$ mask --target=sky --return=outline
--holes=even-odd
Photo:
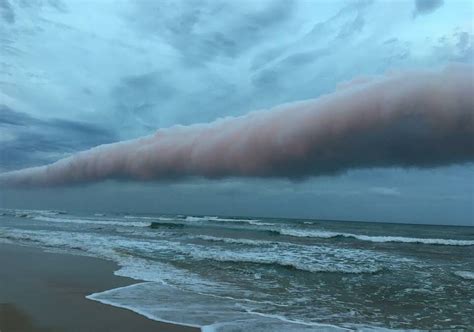
[[[242,1],[120,1],[0,0],[0,171],[4,172],[48,164],[95,146],[150,135],[160,128],[209,122],[217,119],[242,116],[252,111],[271,108],[280,104],[315,98],[331,93],[344,81],[395,72],[439,68],[454,63],[472,64],[474,60],[474,8],[470,1]],[[46,188],[1,189],[0,205],[6,207],[98,211],[148,212],[216,215],[241,215],[474,225],[474,165],[464,162],[429,168],[375,167],[345,170],[336,174],[324,174],[301,179],[230,177],[215,179],[189,178],[176,180],[143,182],[109,180],[80,185]]]

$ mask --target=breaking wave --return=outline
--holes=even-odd
[[[474,272],[464,271],[455,271],[454,274],[462,278],[462,279],[469,280],[474,280]]]
[[[55,218],[43,216],[34,216],[30,219],[41,221],[59,223],[87,224],[104,225],[120,226],[129,227],[147,227],[151,226],[151,222],[139,222],[135,221],[131,222],[127,222],[108,220],[81,219],[71,218]]]
[[[399,243],[411,243],[435,245],[460,246],[470,246],[474,245],[474,240],[457,240],[451,239],[429,238],[418,238],[395,236],[372,236],[348,233],[343,233],[324,231],[289,229],[284,229],[276,230],[279,234],[297,237],[324,238],[335,238],[340,237],[347,238],[351,238],[363,241],[382,243],[392,242]]]
[[[207,241],[216,242],[220,242],[232,244],[256,245],[265,245],[276,244],[277,242],[262,240],[257,240],[238,238],[231,238],[219,237],[204,235],[199,235],[192,237],[199,239]]]

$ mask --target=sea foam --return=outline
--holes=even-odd
[[[257,312],[229,300],[210,296],[182,291],[168,285],[153,283],[141,283],[99,293],[91,294],[87,298],[103,303],[132,310],[151,319],[166,322],[201,328],[201,332],[223,332],[251,330],[265,332],[281,332],[286,331],[303,332],[316,331],[335,332],[350,331],[334,325],[303,322],[292,320],[280,315],[273,315]],[[161,299],[151,302],[146,299],[151,297]]]
[[[469,280],[474,280],[474,272],[466,271],[455,271],[454,274],[462,278],[462,279]]]
[[[328,231],[310,230],[283,228],[275,231],[281,234],[296,237],[331,238],[341,237],[348,238],[352,238],[363,241],[382,243],[390,242],[409,243],[413,243],[435,245],[460,246],[470,246],[474,245],[474,240],[457,240],[451,239],[429,238],[418,238],[395,236],[371,236],[358,234],[333,232]]]
[[[117,226],[130,227],[148,227],[152,224],[149,222],[141,222],[133,221],[129,222],[127,221],[105,220],[89,219],[67,218],[56,218],[44,216],[33,216],[32,219],[34,220],[48,222],[61,223],[84,224],[107,225]]]

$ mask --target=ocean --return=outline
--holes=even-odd
[[[120,267],[115,274],[141,280],[136,284],[89,295],[89,299],[110,305],[129,309],[155,320],[199,327],[204,331],[312,331],[451,330],[474,329],[474,227],[442,226],[293,219],[109,213],[92,214],[51,211],[2,209],[0,213],[0,242],[39,247],[47,250],[103,258],[117,262]]]

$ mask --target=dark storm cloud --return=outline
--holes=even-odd
[[[390,74],[384,77],[356,79],[339,86],[337,91],[318,99],[282,105],[269,110],[252,112],[245,116],[221,119],[210,123],[191,126],[180,126],[159,130],[152,136],[101,146],[79,153],[50,165],[6,173],[0,175],[0,182],[9,185],[57,185],[90,182],[108,179],[165,180],[198,176],[213,178],[240,176],[247,177],[278,177],[298,179],[310,176],[331,175],[352,169],[383,167],[433,167],[474,161],[474,133],[473,66],[457,65],[437,71],[414,71]]]
[[[3,105],[0,105],[0,131],[8,137],[3,137],[0,146],[0,168],[7,169],[32,166],[38,164],[52,162],[57,159],[57,156],[66,154],[89,148],[97,145],[111,142],[116,140],[116,136],[108,130],[90,124],[58,119],[54,119],[44,120],[32,117],[24,113],[17,112]]]
[[[414,15],[420,15],[432,13],[444,4],[444,0],[415,0],[415,6]]]

